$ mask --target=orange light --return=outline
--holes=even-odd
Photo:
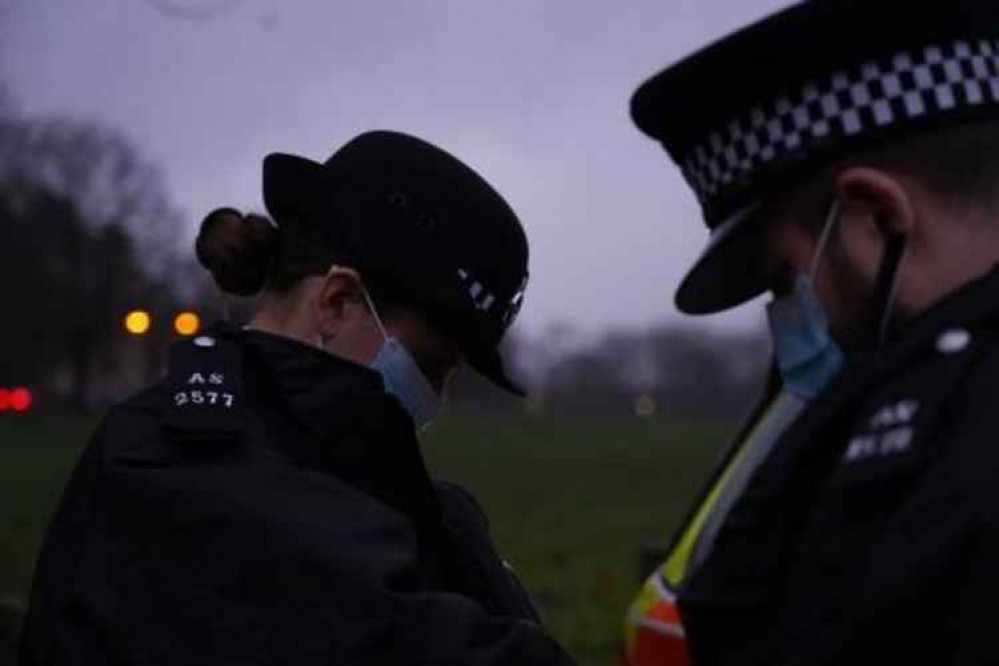
[[[147,334],[151,327],[151,318],[148,312],[141,310],[137,310],[129,313],[126,317],[124,323],[126,329],[131,335],[141,336]]]
[[[174,327],[176,332],[182,336],[194,336],[200,329],[200,318],[193,312],[182,312],[177,315],[174,321]]]
[[[33,397],[31,392],[27,388],[19,387],[9,392],[9,405],[12,410],[16,412],[23,413],[28,412],[31,408],[33,404]]]

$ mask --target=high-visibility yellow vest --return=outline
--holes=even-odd
[[[681,614],[677,602],[676,592],[707,555],[713,545],[714,537],[735,501],[742,492],[752,475],[806,404],[803,400],[788,393],[779,393],[767,406],[724,464],[720,474],[715,476],[709,489],[673,544],[664,563],[647,580],[629,609],[625,622],[625,649],[622,666],[688,666],[690,662]]]

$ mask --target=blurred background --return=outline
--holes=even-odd
[[[0,664],[13,641],[39,545],[68,473],[104,409],[161,375],[168,346],[224,315],[223,304],[190,250],[199,219],[217,205],[260,211],[260,165],[267,152],[291,152],[322,160],[359,131],[384,127],[415,133],[453,152],[489,179],[517,210],[531,238],[531,283],[522,315],[507,344],[508,355],[532,392],[528,401],[511,401],[470,376],[463,377],[448,419],[432,429],[425,448],[433,472],[468,485],[488,509],[499,548],[534,592],[553,632],[583,664],[614,664],[624,614],[647,560],[662,546],[700,486],[731,427],[759,390],[770,352],[759,303],[703,320],[683,318],[672,308],[672,291],[707,239],[695,201],[661,148],[634,130],[628,116],[628,97],[646,77],[713,39],[789,3],[781,0],[634,0],[622,3],[563,0],[87,0],[0,0],[0,581]],[[253,304],[236,303],[233,317],[245,316]]]

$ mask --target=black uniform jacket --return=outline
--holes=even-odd
[[[453,485],[432,483],[423,464],[411,419],[384,390],[378,374],[292,341],[260,333],[227,330],[173,347],[169,380],[112,410],[83,454],[52,525],[39,561],[19,655],[24,666],[115,664],[132,666],[253,665],[565,664],[570,661],[542,629],[527,596],[492,548],[484,515],[470,495]]]
[[[827,391],[802,414],[758,471],[722,527],[711,555],[680,592],[680,604],[695,666],[725,665],[999,664],[999,438],[999,270],[952,295],[913,322],[889,346],[852,361]]]

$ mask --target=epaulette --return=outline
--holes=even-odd
[[[245,427],[243,372],[243,356],[241,347],[232,337],[232,327],[218,326],[207,330],[193,339],[176,342],[170,349],[167,381],[167,404],[164,411],[164,425],[172,434],[185,439],[228,439],[238,437]]]
[[[940,332],[923,349],[924,356],[904,357],[898,374],[874,388],[866,397],[864,406],[856,414],[833,479],[837,483],[850,483],[878,478],[920,467],[930,454],[929,448],[935,444],[939,421],[961,382],[987,348],[986,340],[976,330],[955,325]]]

